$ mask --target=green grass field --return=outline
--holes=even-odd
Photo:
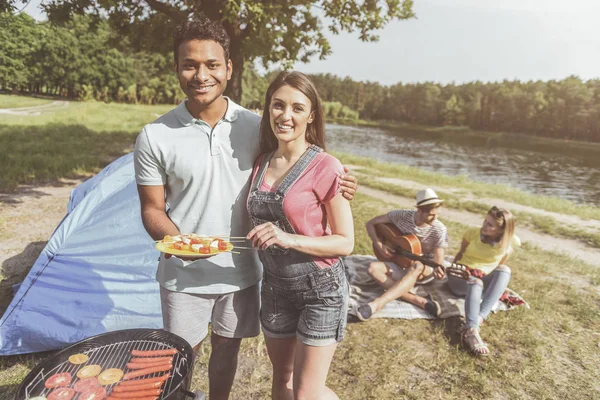
[[[0,109],[11,108],[18,108],[25,107],[38,106],[48,104],[52,102],[52,100],[21,96],[13,95],[8,95],[2,94],[0,97]]]
[[[526,226],[535,231],[559,237],[579,240],[593,247],[600,248],[600,231],[596,230],[594,231],[582,229],[579,227],[561,223],[552,217],[521,211],[512,210],[513,214],[518,221],[519,225]],[[472,192],[462,191],[460,193],[450,192],[445,192],[443,189],[436,192],[444,201],[445,206],[453,209],[464,210],[474,213],[485,214],[489,208],[489,204],[481,201],[465,200],[465,196]],[[404,197],[414,198],[416,194],[416,190],[386,183],[378,181],[374,176],[382,176],[379,170],[370,169],[370,175],[359,172],[356,174],[361,184],[372,188],[386,191]],[[580,214],[586,215],[594,213],[597,209],[593,207],[580,207],[573,215],[577,215],[577,211],[585,210]],[[506,199],[507,196],[503,196],[500,192],[495,197]],[[476,188],[472,193],[480,193]],[[500,186],[499,191],[507,186]],[[427,181],[423,181],[423,185],[427,185]],[[342,154],[341,158],[346,158]]]
[[[525,247],[514,256],[510,263],[513,273],[510,287],[522,294],[531,306],[531,310],[521,309],[493,315],[485,324],[482,334],[490,346],[493,355],[487,359],[476,359],[463,350],[456,332],[460,322],[456,319],[434,321],[377,319],[366,323],[349,324],[345,338],[336,353],[327,382],[342,399],[467,399],[592,399],[600,396],[598,363],[600,359],[600,318],[598,284],[600,280],[600,270],[578,263],[566,257]],[[266,399],[269,393],[271,371],[262,337],[244,341],[240,357],[240,362],[232,399]],[[29,370],[47,354],[6,357],[0,359],[0,394],[0,399],[9,399]],[[363,226],[369,218],[393,207],[378,200],[359,194],[353,203],[357,242],[355,253],[370,253],[370,245]],[[209,345],[205,345],[195,366],[194,387],[206,389]],[[465,229],[464,225],[447,223],[452,237]],[[456,251],[455,242],[450,252]]]
[[[565,256],[543,251],[526,245],[511,258],[509,264],[513,272],[510,287],[524,296],[531,306],[491,316],[482,330],[482,336],[489,343],[492,355],[487,359],[474,358],[462,348],[456,330],[460,323],[458,319],[432,321],[376,319],[367,323],[349,324],[345,339],[337,350],[327,383],[343,399],[357,400],[372,399],[600,399],[600,269]],[[140,106],[94,103],[73,103],[58,113],[25,119],[3,116],[0,122],[0,167],[2,171],[0,191],[14,190],[19,184],[49,182],[65,177],[94,173],[109,161],[131,149],[136,135],[143,125],[171,107],[167,106]],[[600,210],[594,207],[583,207],[559,199],[534,197],[510,188],[473,182],[463,177],[446,177],[407,167],[379,164],[374,161],[342,155],[343,162],[365,166],[383,176],[401,176],[405,179],[481,192],[483,196],[502,196],[514,202],[548,210],[569,213],[585,218],[599,218]],[[232,399],[265,399],[269,397],[271,370],[262,337],[243,341]],[[25,375],[48,353],[0,358],[0,400],[11,399]],[[367,220],[394,207],[360,193],[352,203],[356,234],[355,254],[371,254],[371,248],[364,226]],[[205,344],[196,362],[193,383],[196,389],[207,389],[207,369],[210,346]],[[460,237],[466,226],[445,221],[453,238]],[[449,252],[454,253],[459,245],[455,240]]]
[[[2,115],[0,119],[0,146],[3,150],[0,154],[0,192],[7,192],[15,190],[19,184],[52,183],[61,178],[68,178],[84,176],[97,172],[115,158],[132,150],[137,135],[143,126],[169,110],[171,106],[148,106],[140,105],[71,102],[68,107],[44,113],[38,116]],[[0,96],[0,101],[7,103],[6,96]]]

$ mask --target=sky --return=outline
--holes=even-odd
[[[584,79],[600,78],[600,0],[414,0],[415,19],[392,22],[379,32],[380,40],[374,43],[362,43],[354,33],[328,34],[333,52],[326,60],[315,59],[308,63],[297,63],[294,68],[307,73],[328,73],[363,81],[377,81],[386,85],[402,82],[407,83],[430,81],[442,83],[461,83],[478,80],[486,82],[517,79],[523,81],[561,79],[575,74]],[[45,18],[38,9],[40,0],[32,0],[24,11],[38,19]]]

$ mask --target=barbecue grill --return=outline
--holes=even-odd
[[[53,390],[45,388],[44,383],[49,377],[56,373],[69,372],[73,377],[70,388],[79,380],[76,376],[77,371],[85,365],[99,364],[103,370],[110,368],[118,368],[127,373],[126,365],[130,357],[131,350],[162,350],[170,348],[174,348],[178,350],[173,359],[173,366],[170,371],[171,376],[162,386],[161,400],[174,400],[194,398],[194,394],[189,391],[193,368],[193,355],[191,346],[182,338],[166,331],[149,329],[129,329],[102,334],[92,337],[72,345],[44,360],[29,373],[20,386],[14,400],[24,400],[37,396],[46,396]],[[77,353],[82,353],[90,357],[86,363],[79,365],[70,364],[67,357]],[[159,372],[137,378],[138,379],[160,376],[166,372]],[[108,394],[117,384],[105,386]],[[79,392],[73,399],[78,400]]]

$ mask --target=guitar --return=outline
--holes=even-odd
[[[453,263],[452,265],[447,267],[437,263],[430,259],[422,256],[422,249],[420,241],[415,234],[402,235],[396,226],[390,223],[382,223],[374,225],[377,235],[385,246],[395,251],[391,258],[386,258],[373,246],[374,252],[378,260],[383,261],[391,261],[405,269],[410,267],[414,261],[419,261],[432,268],[427,274],[425,272],[418,277],[417,283],[422,284],[430,282],[433,278],[433,268],[440,268],[447,274],[463,279],[468,279],[470,275],[469,268],[465,265]]]

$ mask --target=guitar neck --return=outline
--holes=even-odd
[[[394,250],[395,250],[397,254],[415,261],[419,261],[426,265],[427,265],[433,268],[440,268],[445,271],[445,267],[428,258],[415,254],[402,248],[398,246],[394,246]]]

